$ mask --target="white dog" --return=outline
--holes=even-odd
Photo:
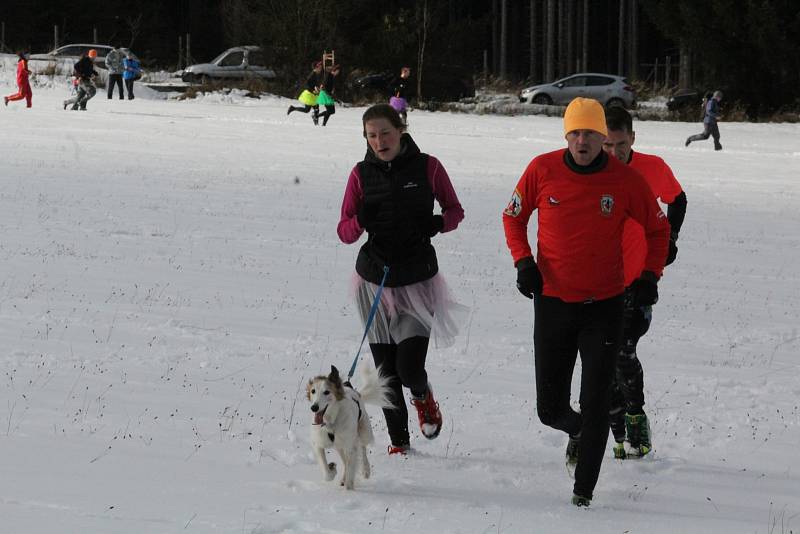
[[[370,466],[367,456],[366,446],[374,442],[374,438],[369,417],[365,408],[367,403],[382,407],[391,408],[393,404],[389,401],[390,389],[387,385],[387,380],[371,365],[361,365],[362,386],[358,392],[348,382],[343,384],[336,367],[331,366],[331,373],[327,376],[318,376],[310,379],[307,385],[307,395],[314,416],[310,434],[313,451],[323,472],[324,478],[330,482],[336,475],[336,464],[327,462],[325,449],[334,448],[339,454],[344,465],[344,472],[340,484],[348,489],[353,489],[355,474],[360,462],[364,479],[370,477]]]

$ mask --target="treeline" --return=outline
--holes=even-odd
[[[53,47],[57,25],[59,44],[98,41],[132,47],[151,66],[174,67],[179,64],[179,45],[185,48],[185,35],[191,35],[190,56],[197,61],[208,61],[226,47],[241,44],[262,44],[285,80],[299,81],[307,74],[310,64],[325,50],[335,49],[337,59],[348,72],[393,71],[405,64],[413,67],[422,97],[431,96],[451,80],[491,78],[521,83],[547,81],[579,71],[618,73],[655,88],[690,87],[724,90],[729,100],[739,100],[752,117],[800,106],[800,2],[794,0],[342,0],[336,3],[313,0],[84,0],[77,2],[32,0],[2,2],[0,20],[5,28],[2,44],[9,52],[20,48],[39,53]]]

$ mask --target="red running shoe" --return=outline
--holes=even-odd
[[[429,439],[435,439],[439,434],[442,427],[442,416],[438,404],[434,399],[431,387],[429,383],[427,392],[423,398],[412,398],[411,402],[417,409],[420,427],[422,434]]]
[[[410,447],[408,444],[404,445],[397,446],[390,444],[387,451],[390,456],[395,455],[406,456]]]

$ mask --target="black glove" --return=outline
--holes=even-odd
[[[426,229],[428,237],[433,237],[438,233],[442,231],[444,223],[443,216],[441,215],[432,215],[427,224]]]
[[[675,260],[677,255],[678,249],[676,242],[678,237],[678,233],[673,231],[671,234],[668,253],[665,265],[671,265]]]
[[[517,271],[517,289],[527,298],[532,299],[534,294],[541,294],[543,286],[543,282],[541,274],[536,263],[533,258],[529,256],[518,261],[516,265]]]
[[[631,284],[631,290],[633,293],[633,306],[636,308],[655,305],[658,300],[657,277],[652,271],[643,271],[640,277]]]
[[[369,203],[362,201],[356,216],[359,226],[365,230],[369,230],[369,225],[374,222],[379,209],[379,203]]]

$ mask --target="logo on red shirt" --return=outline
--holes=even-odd
[[[605,217],[611,217],[614,204],[614,199],[612,195],[608,194],[601,195],[600,204],[601,214]]]
[[[510,200],[504,211],[505,214],[513,217],[517,217],[521,211],[522,207],[522,200],[519,192],[516,188]]]

